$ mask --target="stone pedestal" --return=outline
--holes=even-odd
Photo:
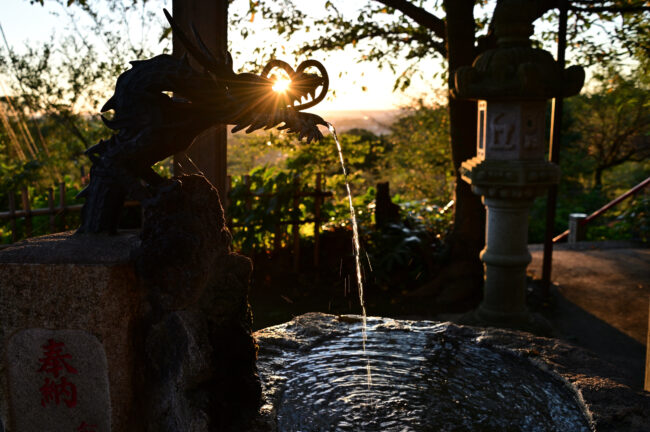
[[[509,200],[485,197],[483,201],[487,209],[486,246],[481,254],[481,259],[485,264],[484,298],[477,311],[477,316],[488,322],[526,321],[528,317],[525,295],[526,279],[526,269],[532,258],[527,248],[528,215],[532,200]]]
[[[256,347],[251,334],[251,315],[247,298],[252,267],[250,260],[231,251],[231,239],[217,192],[202,176],[185,176],[167,181],[153,197],[143,202],[146,223],[139,234],[108,235],[64,233],[23,242],[0,252],[0,339],[5,353],[0,360],[0,413],[10,432],[39,432],[43,429],[17,430],[12,424],[47,424],[42,421],[58,418],[78,431],[93,430],[90,417],[98,418],[93,410],[99,404],[82,405],[81,393],[75,395],[72,385],[81,390],[92,377],[107,369],[110,404],[112,432],[242,431],[259,406],[261,391],[255,365]],[[16,404],[17,397],[42,417],[37,423],[11,420],[25,413]],[[102,355],[88,354],[77,334],[88,336],[85,340],[96,340],[105,352],[106,362],[101,362]],[[29,370],[35,369],[28,394],[20,387],[22,366]],[[28,338],[11,338],[16,334],[42,335]],[[60,366],[67,360],[73,368],[63,371]],[[49,430],[66,431],[71,428],[54,426]],[[96,426],[95,432],[108,432],[105,427]],[[83,359],[100,359],[92,365]],[[84,391],[88,396],[97,396],[94,392]],[[43,361],[50,365],[41,371]],[[53,408],[49,415],[42,409]]]
[[[557,183],[559,176],[559,167],[542,160],[515,160],[483,159],[482,155],[462,163],[461,172],[463,180],[471,184],[474,192],[483,196],[483,201],[487,209],[486,246],[480,255],[485,267],[484,296],[483,301],[470,320],[472,324],[505,326],[531,330],[535,325],[526,307],[526,268],[532,259],[527,247],[528,220],[529,211],[535,197],[542,194],[550,184]]]
[[[138,288],[134,267],[130,259],[130,252],[139,245],[138,236],[131,234],[112,236],[76,236],[69,232],[33,239],[0,251],[0,338],[3,352],[0,358],[0,415],[8,431],[15,432],[9,421],[9,395],[7,379],[6,349],[10,336],[21,329],[82,330],[95,336],[103,346],[107,359],[113,431],[134,430],[129,422],[134,405],[133,378],[135,353],[134,326],[142,296]]]

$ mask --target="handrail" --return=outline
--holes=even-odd
[[[630,196],[635,194],[645,187],[650,184],[650,176],[643,181],[634,187],[630,189],[621,195],[599,209],[592,213],[584,219],[577,222],[582,226],[586,224]],[[568,229],[551,240],[555,243],[565,239],[569,235],[569,231]]]

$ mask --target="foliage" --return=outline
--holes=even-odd
[[[586,239],[590,241],[617,239],[634,240],[646,243],[650,243],[650,195],[646,193],[631,199],[625,206],[621,206],[613,209],[598,222],[588,225],[586,233]]]
[[[387,138],[391,146],[391,154],[387,161],[386,177],[391,179],[394,191],[411,199],[423,199],[435,197],[436,201],[440,203],[448,202],[451,198],[453,193],[453,174],[449,144],[448,121],[448,111],[446,106],[426,106],[420,100],[417,105],[406,108],[403,113],[391,127],[391,131]]]
[[[395,89],[404,89],[410,85],[414,73],[427,77],[443,73],[446,65],[436,70],[420,70],[424,59],[446,60],[448,55],[448,35],[459,30],[448,26],[460,24],[473,27],[476,55],[481,51],[494,45],[495,39],[490,27],[490,15],[498,1],[476,0],[451,1],[439,0],[369,0],[352,5],[343,1],[325,0],[310,3],[308,8],[301,3],[290,0],[279,2],[261,0],[249,2],[248,11],[232,16],[234,26],[239,29],[244,38],[253,36],[254,30],[246,23],[261,18],[270,22],[270,27],[286,39],[304,40],[294,54],[301,55],[341,50],[350,47],[356,52],[357,62],[373,62],[380,68],[387,67],[396,74]],[[574,4],[568,22],[568,51],[584,65],[611,63],[620,64],[621,59],[632,57],[646,64],[650,58],[650,12],[643,0],[602,0]],[[557,41],[558,0],[542,0],[536,5],[546,24],[539,26],[538,36],[544,44]],[[448,19],[451,8],[465,15],[460,19]]]
[[[271,249],[273,236],[284,238],[289,229],[289,225],[284,224],[279,233],[274,232],[278,222],[297,219],[314,218],[314,198],[302,197],[298,214],[294,214],[292,201],[296,181],[304,193],[314,192],[317,173],[322,175],[322,189],[332,191],[335,198],[323,200],[320,218],[331,226],[346,225],[349,217],[348,198],[335,144],[332,137],[327,137],[320,143],[301,143],[285,135],[271,134],[267,136],[259,135],[246,140],[245,146],[238,145],[237,149],[245,148],[246,155],[252,148],[265,149],[272,147],[284,155],[277,159],[278,165],[254,168],[249,174],[249,187],[242,178],[235,177],[230,195],[233,224],[255,225],[255,229],[235,229],[235,243],[245,251]],[[341,135],[341,143],[353,193],[353,202],[358,208],[357,212],[360,222],[371,224],[371,213],[365,210],[374,197],[373,182],[380,171],[378,166],[383,159],[385,149],[383,140],[370,132],[357,130]],[[250,186],[253,196],[246,194]]]
[[[29,187],[33,208],[47,206],[42,197],[46,196],[48,188],[63,182],[67,185],[69,204],[81,187],[82,177],[88,173],[90,162],[82,152],[109,134],[98,116],[90,116],[87,112],[97,112],[102,101],[107,99],[117,77],[128,65],[128,61],[153,54],[146,48],[153,46],[145,40],[152,36],[151,28],[156,26],[153,16],[160,8],[160,1],[128,2],[113,0],[101,3],[97,2],[51,0],[62,6],[59,11],[61,27],[67,27],[61,36],[38,46],[26,46],[19,50],[5,45],[0,51],[0,88],[8,93],[0,96],[0,201],[3,210],[7,208],[7,191]],[[47,217],[34,218],[35,234],[43,234],[39,226],[48,227]],[[134,27],[134,21],[141,25],[139,34]],[[73,216],[68,218],[67,227],[74,220]],[[7,239],[7,224],[2,238]]]
[[[378,136],[367,130],[353,129],[341,134],[340,139],[357,216],[361,231],[378,239],[373,232],[374,187],[377,182],[388,180],[398,192],[392,199],[403,206],[405,219],[409,221],[402,229],[388,234],[388,243],[413,237],[418,230],[427,231],[429,236],[439,236],[449,228],[450,211],[441,216],[439,205],[446,204],[449,199],[448,179],[438,180],[437,174],[445,175],[444,162],[435,159],[448,157],[448,148],[444,138],[446,111],[443,107],[428,108],[421,105],[419,109],[406,110],[389,135]],[[250,189],[255,196],[245,195],[248,188],[243,179],[235,178],[230,196],[234,224],[254,225],[255,229],[234,229],[235,243],[245,251],[271,249],[275,227],[280,221],[295,218],[291,215],[293,183],[298,178],[303,191],[312,191],[317,173],[322,175],[324,189],[334,192],[333,198],[325,200],[321,212],[325,230],[349,226],[349,210],[347,193],[337,150],[332,137],[328,136],[320,143],[302,143],[284,135],[271,134],[267,135],[248,136],[231,148],[234,158],[240,160],[242,154],[269,153],[272,148],[276,165],[253,169],[249,174]],[[298,219],[313,219],[314,198],[302,198]],[[446,191],[437,195],[435,201],[424,199],[428,190]],[[285,238],[289,226],[284,225],[279,236]],[[421,174],[402,176],[404,170]],[[389,259],[392,254],[382,253]],[[399,246],[394,252],[399,255]]]
[[[374,230],[366,230],[365,235],[365,247],[372,265],[373,282],[377,284],[381,290],[399,292],[412,289],[433,277],[433,272],[436,260],[444,253],[444,239],[451,228],[452,212],[447,208],[442,208],[423,200],[400,203],[402,218],[400,222],[391,224],[382,229]]]
[[[251,37],[255,30],[243,24],[250,20],[257,19],[267,20],[276,32],[287,39],[305,40],[293,53],[297,56],[340,50],[350,46],[357,52],[357,61],[372,61],[380,68],[388,68],[396,74],[395,88],[405,89],[410,84],[413,74],[424,72],[417,69],[422,58],[444,56],[446,51],[444,40],[444,21],[426,10],[441,11],[441,1],[410,2],[398,1],[364,1],[358,6],[351,6],[342,2],[323,0],[310,4],[309,8],[291,0],[281,2],[261,1],[250,2],[249,10],[244,13],[233,15],[233,23],[241,32],[244,38]],[[396,8],[397,4],[406,4],[410,14]],[[479,25],[484,26],[488,18],[479,19]],[[428,71],[439,75],[441,71]]]
[[[571,2],[568,14],[567,29],[567,48],[568,58],[572,58],[574,62],[586,66],[601,66],[606,64],[618,67],[629,65],[632,58],[636,62],[646,62],[650,51],[650,41],[648,34],[650,27],[648,20],[650,13],[647,3],[642,0],[588,0]],[[541,19],[546,23],[541,26],[540,39],[547,46],[557,41],[558,11],[553,9]]]
[[[263,166],[253,169],[247,177],[235,177],[229,195],[230,202],[229,213],[234,230],[234,248],[249,253],[264,251],[270,251],[275,248],[274,241],[277,242],[277,247],[282,247],[290,226],[287,222],[293,220],[299,220],[305,218],[307,211],[307,205],[303,202],[297,210],[293,208],[293,195],[300,186],[295,172],[282,171],[274,167]]]
[[[267,135],[259,134],[243,138],[236,137],[240,142],[230,147],[233,157],[239,165],[245,164],[239,161],[247,156],[258,154],[266,155],[259,158],[285,170],[300,173],[301,181],[313,184],[316,174],[321,173],[328,188],[343,195],[345,187],[336,145],[332,137],[328,135],[319,142],[305,143],[285,134],[271,133]],[[376,135],[368,130],[354,129],[340,135],[340,142],[353,195],[362,194],[370,187],[385,177],[384,163],[391,155],[391,145],[385,137]]]
[[[637,85],[638,80],[628,79],[610,68],[597,76],[597,85],[594,92],[571,99],[573,118],[571,132],[579,136],[574,145],[576,150],[588,158],[592,167],[594,187],[602,188],[602,175],[604,171],[629,161],[642,161],[650,158],[650,88],[642,88]]]
[[[0,184],[14,188],[36,183],[36,193],[68,175],[71,182],[80,185],[81,167],[87,163],[81,153],[106,133],[97,119],[79,113],[96,109],[129,59],[151,56],[152,43],[143,43],[145,38],[164,39],[166,33],[158,23],[159,0],[120,1],[48,0],[63,6],[61,13],[67,20],[70,31],[64,39],[19,53],[14,51],[1,53],[0,72],[17,78],[11,89],[16,98],[5,98],[3,107],[18,144],[4,124],[0,129]],[[434,74],[439,72],[419,69],[427,57],[446,61],[455,42],[447,39],[463,21],[473,33],[468,60],[494,43],[488,24],[494,1],[382,0],[361,2],[358,7],[342,2],[323,0],[307,7],[291,0],[276,2],[262,0],[248,3],[247,13],[231,16],[233,26],[250,38],[255,33],[251,21],[266,19],[283,37],[306,40],[296,51],[301,56],[318,51],[333,51],[350,47],[358,51],[357,61],[369,61],[397,72],[396,89],[407,87],[414,73]],[[362,131],[342,135],[342,143],[350,171],[350,180],[365,223],[371,224],[370,212],[365,207],[372,202],[372,187],[378,180],[389,180],[398,200],[410,201],[434,197],[439,204],[449,201],[453,177],[448,130],[451,119],[443,107],[426,107],[421,104],[404,113],[387,136],[378,137]],[[592,211],[611,197],[607,179],[603,179],[603,192],[592,191],[589,181],[608,154],[630,157],[625,160],[634,160],[641,152],[628,150],[645,131],[629,134],[625,127],[619,130],[611,124],[634,124],[634,117],[647,115],[647,73],[630,78],[611,74],[604,76],[596,92],[566,104],[574,119],[564,138],[568,143],[562,153],[564,173],[558,221],[562,223],[564,209]],[[263,191],[282,190],[292,184],[293,173],[300,172],[302,183],[313,184],[314,173],[323,172],[329,189],[336,192],[330,211],[336,221],[342,221],[347,211],[343,183],[333,142],[328,137],[322,145],[301,146],[278,134],[253,138],[245,145],[248,153],[239,159],[242,173],[267,162],[279,165],[255,174]],[[648,12],[619,16],[593,8],[604,6],[640,6],[637,0],[614,0],[580,6],[588,10],[570,13],[569,27],[570,51],[586,64],[620,59],[623,52],[632,55],[646,71],[648,59]],[[594,144],[599,133],[608,136],[602,143],[623,142],[620,152],[597,152]],[[538,34],[544,42],[555,40],[555,30],[543,31]],[[555,6],[556,0],[541,1],[543,11]],[[139,16],[140,30],[133,33],[132,17]],[[593,29],[600,27],[607,37],[593,38]],[[554,24],[557,15],[552,11],[544,17]],[[32,137],[22,140],[20,130],[27,130]],[[267,149],[264,157],[256,159],[262,148]],[[617,169],[612,162],[604,171]],[[603,124],[611,125],[607,129],[597,130]],[[264,210],[267,219],[275,213]],[[29,0],[42,5],[45,0]],[[534,217],[532,227],[540,220]],[[14,111],[6,107],[12,102]],[[74,18],[80,13],[84,20]]]
[[[601,72],[592,92],[568,99],[565,104],[561,148],[561,161],[562,175],[559,192],[554,236],[562,232],[568,227],[569,214],[574,213],[590,214],[646,178],[650,161],[650,118],[648,114],[650,94],[640,78],[625,77],[610,68]],[[639,207],[639,198],[622,202],[588,225],[587,233],[588,239],[647,239],[644,229],[650,222],[648,212]],[[544,233],[544,199],[538,199],[532,209],[529,242],[542,242]]]
[[[55,182],[61,180],[62,173],[77,173],[81,165],[88,164],[82,152],[97,142],[100,137],[108,135],[99,119],[84,113],[98,111],[102,101],[107,100],[116,78],[129,65],[127,61],[153,55],[148,49],[152,44],[147,41],[155,24],[153,8],[160,9],[160,1],[133,3],[111,0],[103,4],[96,2],[52,0],[62,6],[58,13],[62,26],[67,26],[63,35],[39,46],[27,45],[20,50],[7,46],[0,50],[0,79],[8,84],[7,93],[0,100],[0,117],[4,117],[1,127],[12,148],[7,157],[20,159],[22,164],[37,165],[43,168],[40,177],[54,177]],[[19,173],[19,163],[10,168],[9,173]],[[134,21],[140,24],[139,32],[134,29]],[[78,169],[71,170],[70,161]],[[139,34],[139,41],[133,40]]]
[[[650,157],[647,140],[648,136],[647,113],[648,91],[633,81],[612,72],[610,80],[601,80],[600,85],[595,87],[594,92],[566,100],[563,118],[560,165],[562,169],[556,213],[556,219],[553,235],[557,235],[567,229],[569,214],[574,213],[590,214],[646,178],[650,167]],[[650,224],[649,213],[637,208],[640,198],[625,200],[589,224],[587,231],[588,239],[635,239],[645,241],[644,227]],[[531,210],[529,242],[538,244],[544,240],[545,199],[539,197]]]

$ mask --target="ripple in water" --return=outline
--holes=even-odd
[[[274,386],[276,418],[279,432],[396,432],[471,431],[586,432],[590,431],[581,408],[574,396],[560,381],[526,361],[447,333],[447,325],[428,322],[408,322],[369,318],[366,347],[367,365],[361,341],[362,324],[343,324],[326,329],[313,327],[297,329],[284,325],[269,330],[278,336],[262,338],[261,344],[263,348],[258,365],[267,391]],[[362,372],[368,365],[373,369],[373,386],[368,388]],[[290,349],[279,343],[283,339],[299,343]],[[297,331],[305,332],[307,341],[301,341]]]

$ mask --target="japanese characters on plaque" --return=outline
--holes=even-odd
[[[527,160],[544,159],[544,137],[545,101],[519,102],[511,102],[497,101],[493,102],[479,101],[478,108],[478,123],[477,156],[485,159],[508,160]]]
[[[102,345],[92,334],[79,330],[58,330],[30,329],[16,332],[9,340],[7,348],[7,366],[10,398],[11,430],[26,432],[110,432],[110,405],[106,356]]]
[[[72,358],[71,354],[65,352],[65,346],[64,342],[49,339],[43,346],[43,357],[38,359],[41,364],[38,372],[45,375],[43,386],[39,389],[41,394],[41,405],[45,407],[46,405],[51,404],[59,405],[62,402],[71,409],[77,405],[77,390],[74,382],[69,381],[67,375],[74,375],[78,374],[78,370],[69,363]],[[64,372],[60,378],[61,372]]]

